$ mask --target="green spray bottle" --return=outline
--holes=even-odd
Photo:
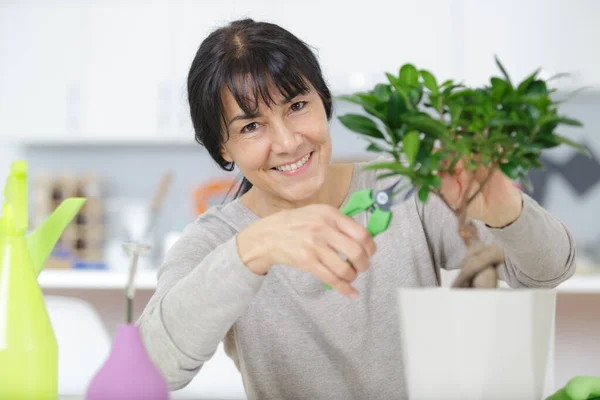
[[[4,193],[4,202],[0,219],[0,399],[22,400],[20,399],[53,400],[58,398],[57,388],[58,382],[58,353],[57,342],[46,309],[43,296],[37,278],[53,248],[67,226],[85,203],[85,198],[73,198],[65,200],[36,230],[27,235],[28,223],[27,164],[23,161],[16,161],[11,166]]]

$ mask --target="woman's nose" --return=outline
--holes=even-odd
[[[271,138],[272,142],[271,146],[274,153],[286,153],[295,154],[302,141],[300,135],[292,130],[284,123],[272,124]]]

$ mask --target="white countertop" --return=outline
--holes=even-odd
[[[50,269],[42,271],[40,275],[38,281],[42,288],[51,289],[94,289],[117,290],[124,289],[126,285],[127,277],[126,273],[120,272],[89,270],[53,270]],[[558,286],[557,291],[560,293],[596,293],[600,294],[600,274],[588,273],[590,274],[577,274],[567,281]],[[138,290],[154,290],[156,287],[156,271],[140,271],[136,279],[136,285]]]

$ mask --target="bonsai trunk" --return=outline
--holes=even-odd
[[[460,273],[453,283],[452,287],[457,287],[466,288],[470,287],[477,288],[496,288],[498,279],[497,270],[497,266],[503,262],[504,256],[502,249],[495,245],[486,245],[480,240],[477,228],[472,221],[466,219],[466,207],[461,207],[457,213],[459,224],[458,231],[467,248],[467,254],[463,262]]]
[[[474,194],[470,195],[472,186],[475,180],[473,175],[469,181],[463,198],[458,207],[454,212],[458,220],[458,232],[466,246],[467,252],[458,277],[454,281],[452,287],[496,288],[498,280],[497,266],[504,261],[504,254],[502,249],[496,245],[486,245],[480,239],[477,228],[472,221],[467,219],[467,209],[471,203],[481,191],[488,181],[496,167],[494,165],[488,172],[488,174]],[[452,209],[447,201],[442,197],[445,203]]]

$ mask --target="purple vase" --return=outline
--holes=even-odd
[[[111,351],[107,360],[89,384],[85,400],[169,400],[169,392],[168,387],[162,375],[150,359],[142,342],[138,326],[131,324],[119,324],[117,330]]]

